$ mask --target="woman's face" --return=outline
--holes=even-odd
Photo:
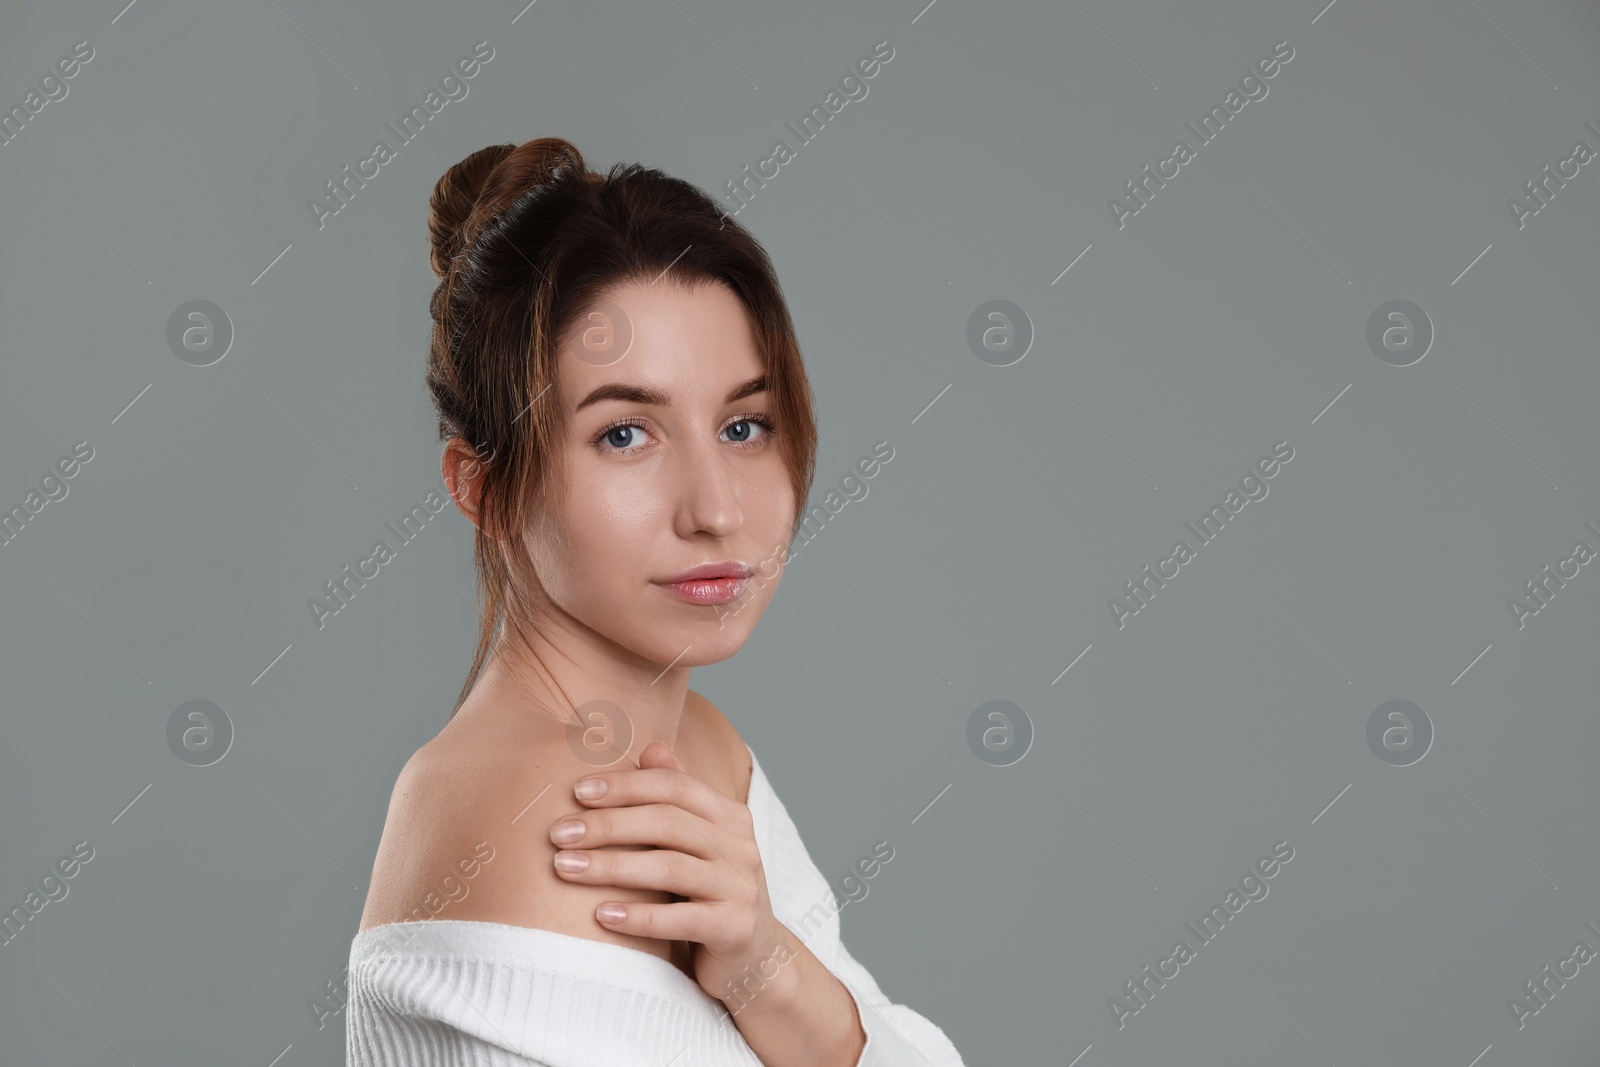
[[[666,279],[611,290],[597,312],[579,321],[559,346],[558,390],[568,424],[561,459],[569,490],[523,535],[546,599],[573,621],[653,663],[690,666],[721,661],[739,650],[776,589],[797,503],[774,433],[774,409],[759,382],[764,370],[744,307],[726,286],[710,285],[688,290]],[[671,580],[709,563],[721,573],[749,578],[674,584]]]

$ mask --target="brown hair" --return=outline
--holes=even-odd
[[[764,367],[782,457],[794,491],[796,530],[812,483],[817,438],[809,386],[786,302],[768,256],[756,239],[697,187],[657,170],[617,162],[605,175],[589,170],[577,148],[559,137],[483,147],[449,168],[438,181],[429,200],[432,269],[441,279],[429,303],[433,324],[426,380],[437,410],[440,441],[460,437],[476,450],[481,491],[475,549],[477,586],[483,604],[477,652],[450,716],[460,707],[487,661],[498,623],[513,631],[536,624],[513,582],[535,572],[518,533],[551,491],[564,491],[556,465],[567,420],[558,403],[534,403],[547,391],[558,397],[557,345],[579,319],[615,286],[665,277],[686,288],[721,283],[744,304]]]

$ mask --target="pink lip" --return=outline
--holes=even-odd
[[[667,584],[687,582],[698,580],[728,578],[749,578],[754,571],[751,567],[737,560],[699,565],[662,581]]]
[[[700,565],[659,583],[676,597],[688,603],[704,605],[721,604],[737,599],[747,587],[754,568],[736,561]]]

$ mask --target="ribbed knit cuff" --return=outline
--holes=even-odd
[[[841,980],[855,1002],[866,1041],[855,1067],[930,1067],[932,1062],[878,1010],[864,1001],[858,992],[849,982]]]

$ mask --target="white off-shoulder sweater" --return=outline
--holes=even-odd
[[[349,1067],[762,1067],[724,1005],[668,960],[634,948],[544,930],[489,922],[437,919],[377,926],[358,933],[352,941],[347,978],[346,1049]],[[836,897],[810,857],[792,821],[751,751],[752,771],[748,800],[775,916],[845,985],[854,1000],[867,1041],[856,1067],[964,1067],[960,1055],[939,1027],[903,1004],[892,1003],[842,943]]]

